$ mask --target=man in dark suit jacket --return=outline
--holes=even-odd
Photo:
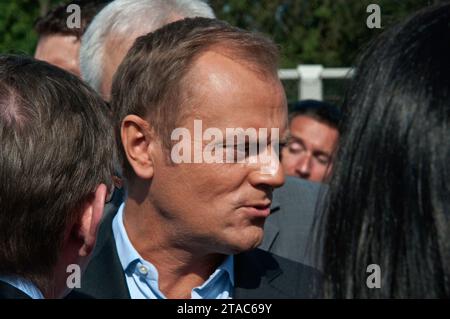
[[[279,298],[293,298],[293,296],[313,297],[320,296],[320,274],[314,269],[306,266],[317,266],[313,256],[308,250],[310,241],[314,238],[312,234],[315,213],[319,200],[326,190],[326,185],[292,177],[286,177],[285,184],[274,191],[271,209],[271,214],[266,220],[264,227],[264,238],[259,248],[275,255],[265,253],[258,249],[238,255],[238,260],[244,267],[237,266],[234,272],[239,274],[235,290],[235,298],[274,298],[277,293]],[[81,292],[85,295],[108,299],[114,298],[127,300],[130,296],[119,260],[112,231],[112,220],[124,199],[123,189],[116,189],[113,199],[105,205],[104,220],[99,231],[99,236],[90,266],[83,276]],[[301,285],[297,288],[283,280],[289,276],[280,276],[286,267],[291,270],[298,269],[296,275],[306,276],[295,281]],[[313,253],[317,247],[315,242],[311,249]],[[77,298],[84,295],[75,296],[73,291],[70,297]],[[285,261],[285,258],[296,262]],[[275,295],[272,288],[276,289]],[[294,292],[298,288],[298,293]]]
[[[277,138],[284,132],[287,114],[285,94],[277,75],[277,48],[270,40],[213,19],[195,18],[174,22],[137,40],[118,69],[113,85],[111,106],[116,122],[127,187],[127,197],[115,214],[109,214],[104,221],[98,245],[83,282],[81,290],[92,297],[161,299],[166,298],[309,298],[317,296],[318,273],[311,268],[257,249],[262,239],[264,219],[270,214],[272,190],[282,185],[285,179],[276,154]],[[256,136],[251,129],[264,131]]]
[[[281,298],[285,299],[296,298],[315,298],[321,296],[320,288],[321,278],[320,273],[315,269],[266,252],[259,249],[241,253],[235,256],[235,263],[234,268],[235,276],[234,299],[253,299]],[[82,278],[81,289],[76,289],[68,296],[72,299],[76,299],[81,296],[86,297],[105,299],[131,299],[130,294],[117,250],[112,228],[112,222],[116,212],[110,211],[106,216],[100,228],[96,247],[88,267]]]
[[[320,219],[320,206],[324,199],[327,189],[326,185],[313,182],[306,180],[288,176],[283,186],[275,190],[271,208],[271,214],[267,219],[264,226],[264,239],[259,248],[294,261],[302,263],[310,266],[317,267],[317,258],[320,248],[315,232],[315,221]]]

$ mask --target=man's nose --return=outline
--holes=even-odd
[[[249,179],[251,184],[255,187],[259,185],[259,186],[264,185],[269,186],[272,188],[277,188],[283,185],[285,180],[285,175],[277,154],[273,153],[271,156],[270,162],[266,162],[260,165],[258,165],[259,169],[254,170],[250,175]]]
[[[296,167],[296,171],[299,176],[303,178],[307,178],[311,175],[312,158],[311,154],[306,154],[302,156],[301,156],[298,162]]]

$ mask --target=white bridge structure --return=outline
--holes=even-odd
[[[310,99],[323,100],[323,86],[322,79],[350,79],[355,71],[351,68],[325,68],[321,65],[298,65],[296,69],[279,69],[278,73],[281,80],[298,80],[299,83],[298,88],[298,100]]]

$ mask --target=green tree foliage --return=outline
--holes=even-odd
[[[375,35],[393,23],[416,10],[440,1],[417,0],[278,0],[214,0],[210,2],[218,17],[242,28],[259,31],[271,36],[280,46],[282,51],[282,67],[292,67],[300,63],[313,64],[322,64],[326,66],[346,66],[351,65],[361,48]],[[371,14],[366,11],[368,4],[379,4],[381,12],[382,29],[369,29],[366,24],[367,17]]]
[[[0,52],[5,53],[20,53],[33,54],[36,43],[37,36],[33,29],[34,22],[41,14],[45,14],[50,7],[55,4],[61,2],[57,0],[0,0]]]
[[[282,67],[292,67],[300,63],[319,63],[328,66],[346,66],[351,65],[360,48],[372,37],[381,31],[376,29],[367,29],[366,21],[368,14],[366,10],[368,4],[375,3],[380,5],[383,29],[408,14],[418,9],[440,1],[422,0],[209,0],[218,17],[242,28],[259,31],[270,35],[280,46],[282,50]],[[52,6],[65,1],[59,0],[0,0],[0,52],[22,52],[32,54],[36,43],[36,35],[33,29],[34,22],[39,16],[45,14]]]
[[[36,1],[28,0],[23,0],[19,1],[0,1],[0,28],[1,32],[0,51],[3,52],[25,52],[27,53],[31,51],[35,43],[35,36],[30,30],[30,26],[32,26],[34,19],[38,14],[38,6],[36,5]]]

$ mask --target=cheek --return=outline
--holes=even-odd
[[[243,164],[233,164],[201,164],[196,171],[192,174],[191,178],[196,180],[197,188],[203,192],[204,197],[208,200],[216,200],[218,203],[222,200],[230,200],[238,196],[242,185],[245,183],[248,174],[248,170]]]
[[[325,177],[325,174],[327,170],[327,165],[319,164],[321,163],[316,163],[313,168],[313,174],[315,173],[316,176],[321,178]]]
[[[232,221],[236,217],[235,210],[242,202],[248,196],[249,190],[247,179],[249,174],[249,167],[244,164],[205,164],[205,169],[207,172],[199,174],[198,181],[202,183],[199,186],[203,192],[197,200],[201,201],[200,205],[205,205],[215,211],[215,217],[218,218],[220,223],[228,222]]]
[[[185,203],[189,202],[193,206],[199,206],[206,205],[209,207],[214,206],[226,208],[232,202],[239,197],[239,192],[243,183],[245,183],[247,170],[239,164],[180,164],[169,168],[161,172],[160,176],[155,176],[155,185],[159,180],[165,187],[161,191],[174,197],[179,198],[183,197]]]
[[[284,170],[291,170],[296,165],[297,159],[293,156],[292,155],[287,148],[283,148],[285,149],[282,149],[282,153],[281,162]]]

